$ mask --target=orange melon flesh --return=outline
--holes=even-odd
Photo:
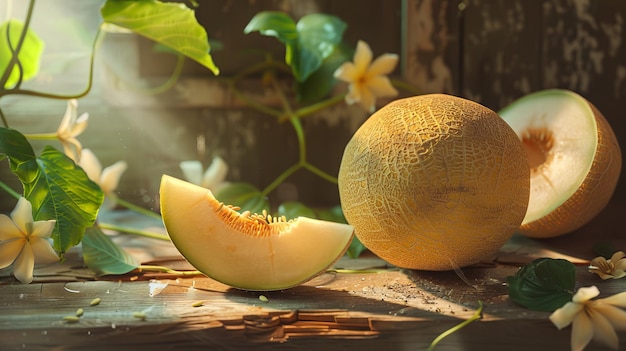
[[[183,256],[197,269],[209,277],[230,286],[244,290],[263,291],[284,289],[298,285],[309,280],[333,265],[337,259],[343,255],[351,242],[353,229],[351,225],[301,217],[292,220],[268,223],[266,218],[258,215],[243,215],[216,200],[210,190],[167,175],[163,175],[160,187],[161,210],[164,224],[171,240]]]

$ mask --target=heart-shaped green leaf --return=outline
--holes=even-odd
[[[571,300],[574,293],[575,283],[575,266],[569,261],[562,259],[541,258],[535,260],[521,268],[516,275],[508,278],[509,296],[512,301],[533,310],[549,312],[552,312]]]
[[[35,220],[56,219],[56,224],[51,237],[54,241],[54,249],[62,255],[70,248],[80,243],[86,228],[92,226],[97,216],[98,211],[103,199],[103,193],[97,184],[90,180],[82,168],[78,166],[66,155],[50,146],[46,146],[40,156],[36,157],[30,144],[22,134],[12,129],[0,128],[0,153],[9,157],[11,170],[16,174],[22,183],[24,190],[24,197],[31,202],[33,209],[33,216]]]
[[[297,81],[303,82],[322,65],[323,61],[332,53],[336,45],[340,43],[347,25],[337,17],[324,14],[310,14],[303,17],[296,24],[286,13],[270,11],[261,12],[254,16],[244,30],[246,34],[257,30],[263,35],[275,37],[286,45],[285,61],[292,69],[293,74]]]
[[[5,88],[9,88],[17,84],[20,80],[20,68],[21,70],[21,80],[25,81],[36,76],[39,70],[41,57],[44,48],[44,44],[34,31],[28,29],[22,45],[18,54],[19,68],[17,65],[13,66],[10,74],[4,86]],[[4,73],[8,68],[13,56],[13,52],[11,49],[15,50],[24,29],[24,24],[17,20],[12,19],[3,23],[0,27],[0,72]],[[6,39],[10,38],[10,42]]]
[[[107,0],[101,10],[101,14],[105,22],[125,28],[166,46],[196,61],[211,70],[215,75],[219,74],[219,69],[214,63],[210,51],[210,47],[206,30],[197,22],[194,11],[178,3],[168,3],[152,0]]]
[[[86,230],[85,234],[82,240],[82,249],[84,261],[88,268],[94,271],[97,275],[120,274],[124,274],[133,270],[139,266],[138,262],[130,255],[118,246],[105,234],[101,230],[96,224]]]

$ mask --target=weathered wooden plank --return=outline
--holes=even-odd
[[[12,279],[4,278],[0,283],[0,350],[20,349],[43,350],[60,345],[66,350],[122,348],[126,349],[147,348],[156,349],[212,347],[227,350],[253,347],[260,350],[279,349],[318,349],[339,350],[346,347],[357,347],[364,350],[425,349],[437,335],[471,316],[481,300],[484,306],[483,318],[445,339],[437,349],[526,350],[565,350],[569,348],[569,329],[559,332],[547,319],[548,313],[530,311],[511,302],[507,295],[506,278],[515,273],[519,265],[544,255],[579,257],[582,263],[593,257],[592,245],[596,242],[610,240],[618,248],[626,246],[626,240],[607,230],[610,220],[623,212],[623,208],[610,207],[598,221],[565,238],[545,241],[518,238],[506,246],[494,261],[462,269],[469,285],[452,272],[428,272],[400,270],[371,255],[354,260],[344,258],[335,267],[354,269],[373,267],[384,268],[380,273],[347,274],[330,271],[301,286],[277,292],[253,292],[236,290],[203,276],[182,278],[171,275],[137,271],[121,276],[79,281],[69,278],[59,282],[50,276],[38,278],[48,280],[28,285],[12,284]],[[121,236],[113,238],[137,254],[144,246],[146,260],[158,260],[161,252],[161,264],[180,269],[191,268],[160,241]],[[603,296],[623,291],[625,287],[622,280],[602,281],[580,264],[577,274],[578,286],[599,285]],[[67,323],[62,317],[75,314],[78,307],[85,310],[78,323]],[[128,224],[132,217],[117,214],[109,217]],[[78,257],[70,255],[66,264],[71,267],[79,266]],[[620,332],[622,346],[626,346],[626,333]],[[93,298],[101,298],[100,305],[90,306]],[[145,319],[136,318],[135,312],[144,313]],[[152,222],[139,219],[141,223],[153,226]]]

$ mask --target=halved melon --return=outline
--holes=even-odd
[[[333,265],[345,252],[351,241],[354,229],[351,225],[301,217],[290,220],[272,218],[271,216],[236,212],[236,208],[224,204],[215,199],[210,190],[164,174],[160,186],[160,199],[163,222],[172,241],[183,256],[197,269],[209,277],[225,284],[239,289],[257,291],[280,290],[298,285],[309,280]]]
[[[589,222],[606,206],[613,194],[620,176],[622,160],[621,151],[616,137],[608,122],[596,107],[584,98],[572,91],[559,89],[549,89],[527,95],[517,100],[499,112],[501,116],[515,131],[526,150],[531,171],[531,189],[528,209],[519,231],[528,237],[541,238],[553,237],[572,232]]]

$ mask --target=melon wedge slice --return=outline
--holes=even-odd
[[[160,199],[163,221],[172,242],[189,263],[207,276],[232,287],[244,290],[259,291],[280,290],[292,287],[308,281],[334,264],[346,251],[351,241],[354,229],[351,225],[301,217],[287,221],[261,215],[237,212],[233,207],[225,205],[216,200],[210,190],[164,174],[160,186]]]
[[[524,96],[503,109],[499,113],[518,135],[527,153],[531,172],[531,190],[527,212],[520,229],[521,233],[529,237],[542,238],[554,237],[572,232],[589,222],[607,205],[616,187],[621,170],[622,158],[619,145],[611,126],[597,108],[580,95],[568,90],[551,89],[541,91]]]

